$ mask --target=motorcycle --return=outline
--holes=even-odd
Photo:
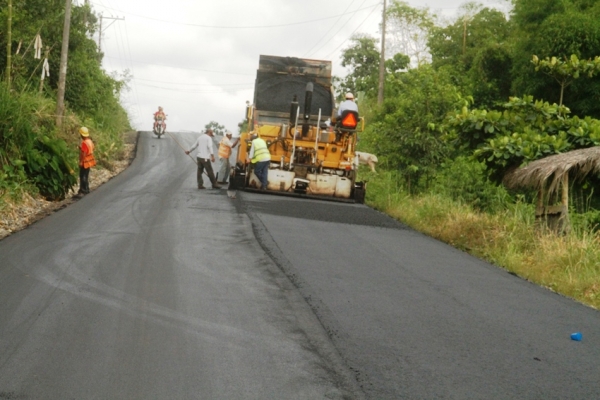
[[[155,117],[155,121],[153,129],[154,134],[158,136],[159,140],[164,133],[165,133],[166,127],[165,119],[160,117],[156,118]]]

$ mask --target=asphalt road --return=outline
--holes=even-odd
[[[0,399],[319,399],[324,398],[419,399],[600,399],[600,313],[539,287],[413,231],[366,206],[299,199],[253,193],[239,193],[235,200],[228,199],[224,190],[195,190],[195,166],[170,136],[158,139],[142,132],[136,161],[125,172],[69,207],[0,242]],[[186,148],[196,139],[192,134],[177,134],[176,139]],[[571,341],[571,332],[583,332],[583,341]]]
[[[237,213],[225,190],[197,190],[196,185],[196,166],[170,136],[157,139],[148,133],[140,134],[137,157],[127,170],[74,204],[0,241],[0,399],[336,399],[362,397],[359,388],[304,299],[257,243],[248,216]],[[177,135],[177,140],[187,148],[197,138],[191,134]]]

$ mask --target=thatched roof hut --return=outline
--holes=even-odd
[[[575,150],[560,154],[549,156],[532,162],[525,166],[512,171],[505,176],[503,182],[508,188],[527,187],[538,189],[538,196],[536,208],[536,218],[544,221],[547,226],[558,232],[567,232],[570,228],[568,215],[569,201],[569,176],[576,180],[582,180],[590,173],[600,173],[600,146]],[[551,205],[550,197],[557,192],[561,189],[560,205]]]
[[[581,180],[591,173],[600,173],[600,146],[575,150],[560,154],[549,156],[532,162],[525,166],[510,172],[504,178],[503,182],[508,188],[527,187],[531,187],[544,190],[544,187],[548,194],[554,193],[559,187],[561,182],[568,181],[569,173],[573,179]]]

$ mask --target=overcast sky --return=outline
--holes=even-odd
[[[243,120],[246,100],[252,101],[254,80],[260,55],[290,56],[333,61],[333,75],[345,76],[346,72],[339,64],[341,52],[348,47],[353,34],[361,33],[380,38],[379,24],[381,20],[382,0],[129,0],[89,0],[94,12],[103,15],[101,49],[104,53],[103,67],[110,73],[129,70],[132,77],[129,92],[123,94],[122,102],[129,113],[134,129],[151,130],[153,114],[160,104],[168,115],[168,130],[200,132],[209,121],[215,121],[237,134],[237,124]],[[465,0],[407,0],[412,7],[427,7],[449,18],[455,17]],[[485,6],[506,8],[506,0],[480,0]],[[83,4],[84,0],[74,0],[75,4]]]

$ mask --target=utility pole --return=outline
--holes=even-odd
[[[85,5],[84,23],[85,28],[87,29],[88,16],[87,11],[89,7],[89,0],[85,0],[84,6]]]
[[[64,111],[64,101],[66,81],[67,68],[68,54],[68,50],[70,31],[71,7],[71,0],[66,0],[65,11],[65,16],[63,32],[61,56],[59,73],[57,107],[56,116],[56,121],[59,130],[62,126]]]
[[[103,15],[102,14],[100,15],[99,30],[98,48],[98,52],[101,53],[101,45],[102,33],[102,29]]]
[[[12,0],[8,0],[8,15],[7,38],[7,60],[6,75],[7,87],[10,92],[11,79],[12,49],[11,43],[12,41]]]
[[[467,16],[465,15],[463,19],[463,57],[466,53],[466,48],[467,30]]]
[[[378,104],[378,105],[382,105],[384,100],[384,93],[385,71],[385,44],[386,22],[386,0],[383,0],[382,25],[381,53],[380,57],[379,76]]]
[[[101,52],[101,48],[102,32],[103,30],[102,25],[103,19],[109,19],[114,20],[104,29],[106,29],[112,25],[115,21],[119,20],[123,20],[126,18],[110,17],[105,17],[104,18],[102,14],[100,15],[99,32],[98,51],[99,52]]]

